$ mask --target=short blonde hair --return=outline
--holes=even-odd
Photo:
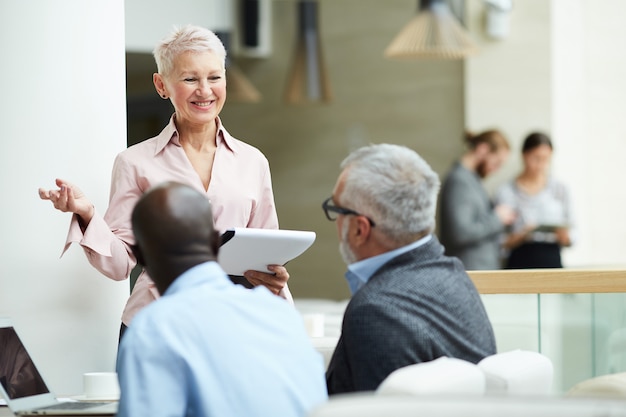
[[[226,51],[224,45],[214,32],[202,27],[191,25],[187,25],[181,28],[174,27],[174,30],[166,37],[157,44],[153,51],[153,55],[155,59],[158,73],[165,76],[169,75],[173,68],[175,59],[181,54],[185,52],[205,52],[209,51],[218,55],[222,60],[224,69],[226,62]]]

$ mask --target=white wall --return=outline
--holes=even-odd
[[[194,24],[203,26],[215,31],[228,31],[232,26],[233,0],[179,0],[175,1],[167,0],[125,0],[126,26],[126,49],[130,52],[136,52],[151,53],[156,44],[175,26],[182,26],[188,24]]]
[[[525,135],[533,130],[544,130],[550,132],[552,122],[551,61],[551,45],[550,2],[543,0],[531,0],[515,1],[510,17],[510,33],[504,40],[494,40],[488,37],[485,31],[485,15],[486,9],[484,0],[467,0],[467,26],[479,49],[478,54],[465,60],[465,108],[466,128],[475,131],[479,131],[493,127],[501,129],[508,138],[512,146],[511,156],[506,166],[487,180],[487,185],[490,190],[519,171],[521,164],[518,150]]]
[[[55,177],[62,177],[79,184],[101,211],[106,210],[111,167],[114,155],[126,147],[124,43],[124,0],[100,2],[76,0],[3,0],[0,4],[0,53],[3,63],[0,67],[0,90],[2,94],[2,139],[0,143],[0,175],[2,198],[0,265],[0,316],[10,315],[53,391],[65,395],[82,393],[82,372],[114,370],[121,311],[129,291],[128,281],[114,282],[101,275],[90,266],[78,246],[73,246],[63,258],[59,259],[70,218],[68,214],[55,211],[49,202],[41,201],[37,193],[38,186],[53,187]]]
[[[626,223],[621,220],[626,210],[626,189],[622,184],[624,173],[623,157],[626,152],[626,127],[623,116],[626,105],[626,59],[623,52],[623,41],[626,37],[626,28],[621,21],[626,14],[626,3],[616,0],[552,0],[553,17],[553,84],[554,110],[553,131],[558,140],[554,164],[555,173],[567,179],[573,188],[578,227],[578,243],[566,254],[565,261],[572,266],[600,265],[624,267],[626,255]]]

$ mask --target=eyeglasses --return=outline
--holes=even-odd
[[[368,217],[353,210],[333,205],[332,202],[332,197],[328,197],[322,204],[322,207],[326,216],[329,221],[334,221],[338,218],[334,213],[345,215],[349,215],[362,216],[366,218],[369,222],[371,227],[375,227],[375,222]]]

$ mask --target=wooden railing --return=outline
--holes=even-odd
[[[522,270],[467,271],[480,294],[539,294],[562,293],[626,293],[626,270],[580,269],[528,269]]]

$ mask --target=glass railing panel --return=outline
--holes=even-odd
[[[626,270],[597,269],[593,270],[541,270],[469,271],[481,295],[494,329],[499,353],[517,348],[539,351],[550,358],[554,365],[554,393],[563,393],[579,382],[596,376],[619,372],[626,372]]]
[[[594,376],[626,371],[626,293],[603,293],[601,294],[592,294],[592,314],[593,370]]]
[[[510,350],[519,349],[538,351],[539,347],[539,331],[538,298],[536,294],[486,294],[481,296],[491,323],[494,330],[498,352],[505,352]]]
[[[592,336],[594,331],[593,314],[593,294],[540,294],[538,308],[540,332],[540,351],[552,360],[554,367],[554,385],[556,392],[566,392],[576,383],[594,376],[594,363],[593,359],[594,345]]]

